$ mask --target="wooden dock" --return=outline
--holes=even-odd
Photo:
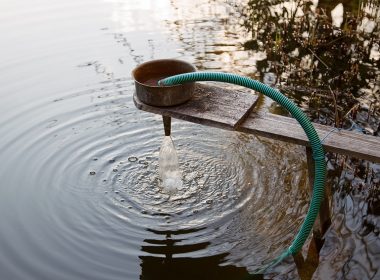
[[[141,110],[200,124],[229,130],[233,130],[301,145],[308,147],[309,143],[304,131],[295,119],[269,113],[263,114],[252,112],[258,100],[258,96],[246,90],[237,91],[212,85],[197,84],[193,99],[184,104],[171,107],[153,107],[140,102],[136,96],[134,96],[134,101],[137,108]],[[332,127],[314,123],[314,126],[321,140],[323,139],[323,144],[325,151],[332,152],[380,163],[380,138],[351,131],[339,130]]]

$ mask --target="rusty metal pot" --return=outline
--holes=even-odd
[[[158,86],[157,81],[163,78],[182,73],[195,72],[196,70],[195,66],[187,62],[174,59],[162,59],[158,60],[154,60],[143,63],[137,67],[132,71],[132,75],[135,81],[136,94],[140,101],[148,105],[157,106],[172,106],[181,104],[187,101],[192,97],[195,85],[193,82],[180,85],[170,86]]]

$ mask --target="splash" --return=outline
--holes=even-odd
[[[168,193],[175,193],[182,188],[183,183],[182,182],[182,176],[179,168],[178,157],[175,149],[174,144],[170,136],[165,136],[162,143],[159,154],[159,166],[158,170],[160,179],[161,179],[162,185],[163,190]]]

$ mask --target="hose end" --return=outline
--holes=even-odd
[[[158,84],[158,86],[165,86],[165,79],[162,79],[157,82]]]

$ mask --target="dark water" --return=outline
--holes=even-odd
[[[173,120],[172,133],[179,157],[185,189],[170,197],[159,190],[157,169],[158,153],[163,136],[162,117],[138,111],[133,104],[132,97],[134,88],[130,73],[140,62],[158,58],[179,58],[193,63],[201,70],[229,71],[267,80],[270,74],[257,71],[256,63],[265,59],[265,53],[245,50],[242,44],[250,39],[240,24],[236,7],[224,1],[73,1],[8,1],[0,3],[0,101],[0,279],[242,279],[264,263],[271,260],[289,246],[305,215],[309,200],[304,148],[242,134],[224,131]],[[330,185],[338,190],[333,198],[334,212],[333,227],[327,234],[321,257],[321,266],[314,275],[323,279],[335,274],[344,279],[377,279],[380,260],[378,211],[366,216],[371,204],[365,199],[372,192],[363,187],[359,193],[351,194],[350,184],[361,184],[360,179],[348,169],[341,173],[331,164]],[[266,278],[291,279],[298,278],[299,273],[292,259],[275,268]],[[371,163],[374,179],[379,178],[379,166]],[[261,106],[266,110],[272,103],[264,98]],[[368,231],[365,222],[373,227]]]

